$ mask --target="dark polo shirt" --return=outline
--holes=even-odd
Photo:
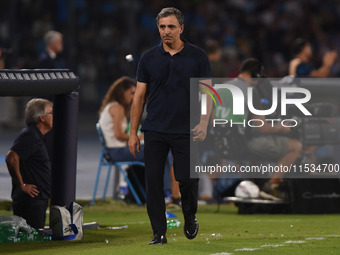
[[[147,116],[141,131],[154,131],[164,133],[181,133],[189,134],[194,124],[190,124],[190,100],[194,100],[198,106],[198,84],[193,84],[194,88],[190,88],[190,78],[211,78],[211,73],[210,64],[206,53],[201,49],[183,40],[185,44],[184,48],[179,52],[172,56],[163,49],[162,43],[143,54],[138,65],[137,74],[137,81],[148,84],[148,90],[149,92],[147,110]],[[195,125],[199,124],[200,114],[195,108]]]
[[[35,198],[40,199],[50,199],[51,174],[51,170],[49,157],[46,149],[44,141],[44,137],[38,128],[34,125],[29,125],[21,131],[19,135],[16,139],[11,149],[12,150],[17,153],[20,158],[20,172],[23,178],[23,182],[29,184],[33,184],[37,186],[39,191],[39,195]],[[19,198],[23,193],[13,182],[12,199]]]

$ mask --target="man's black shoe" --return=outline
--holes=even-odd
[[[186,238],[190,239],[194,239],[197,235],[198,234],[199,226],[197,221],[195,215],[191,215],[187,216],[184,216],[185,221],[184,228],[184,233],[186,237]]]
[[[161,244],[165,244],[167,243],[167,239],[166,239],[165,235],[161,235],[157,233],[155,234],[154,235],[153,240],[148,244],[150,245]]]

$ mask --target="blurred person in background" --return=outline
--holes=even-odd
[[[127,143],[130,136],[127,132],[131,106],[134,94],[136,90],[136,81],[126,76],[124,76],[115,81],[108,90],[102,102],[102,105],[99,111],[99,121],[105,140],[108,153],[113,161],[144,161],[144,145],[141,145],[141,149],[136,158],[133,157],[130,152]],[[125,196],[128,192],[127,184],[122,174],[120,174],[120,190]],[[139,134],[139,139],[143,140],[143,134]]]
[[[294,59],[290,61],[289,66],[289,74],[298,77],[317,77],[321,78],[328,77],[330,73],[330,69],[337,58],[337,51],[329,51],[324,55],[323,60],[322,66],[318,69],[313,69],[309,63],[313,56],[312,48],[310,43],[308,41],[298,37],[295,41],[292,47],[292,51]]]
[[[289,166],[295,163],[302,151],[302,145],[300,141],[296,139],[289,138],[283,135],[291,131],[290,127],[280,125],[279,123],[274,123],[267,122],[265,116],[256,115],[251,113],[252,114],[248,114],[247,119],[254,119],[261,120],[264,125],[257,127],[246,127],[245,132],[248,148],[256,155],[263,156],[272,160],[275,160],[277,166]],[[247,58],[241,65],[238,77],[228,82],[228,84],[233,84],[239,87],[244,91],[246,87],[253,86],[253,104],[255,109],[260,110],[264,109],[259,92],[256,86],[254,79],[262,77],[262,66],[259,60],[252,58]],[[275,200],[283,200],[287,199],[287,194],[279,189],[279,184],[285,173],[283,172],[275,172],[268,181],[263,186],[260,195],[265,198]]]
[[[226,78],[228,73],[226,65],[221,61],[222,54],[222,50],[220,45],[217,41],[213,40],[208,40],[206,43],[206,52],[210,62],[212,77],[215,78]]]
[[[63,51],[63,35],[59,32],[51,30],[46,33],[43,38],[46,46],[45,50],[41,55],[39,59],[37,68],[44,69],[50,69],[65,68],[65,63],[64,65],[63,61],[57,59],[57,55]]]
[[[331,68],[337,59],[338,55],[335,50],[326,52],[322,60],[322,66],[317,69],[313,69],[309,63],[313,56],[313,50],[311,45],[309,41],[299,38],[294,41],[292,48],[293,57],[294,55],[294,59],[290,61],[289,68],[289,75],[292,75],[296,77],[310,77],[325,78],[329,76],[331,72]],[[304,153],[309,156],[309,160],[310,160],[314,163],[316,163],[315,155],[313,154],[319,146],[313,145],[315,146],[309,146],[305,149]],[[336,104],[334,107],[338,107]]]
[[[138,153],[136,159],[132,156],[127,145],[127,142],[129,138],[129,120],[132,101],[136,88],[136,82],[134,79],[124,76],[114,82],[108,90],[102,102],[102,105],[99,111],[99,121],[105,140],[108,153],[113,161],[140,161],[144,162],[144,145],[141,145],[141,151]],[[121,173],[119,182],[120,188],[120,192],[127,196],[129,192],[126,181]],[[170,176],[168,176],[169,180],[164,177],[164,183],[168,183],[166,189],[171,191]],[[170,171],[171,164],[171,160],[167,159],[165,171]],[[143,132],[138,136],[140,140],[144,139]]]
[[[170,149],[174,159],[174,171],[175,177],[179,184],[181,194],[182,210],[185,222],[184,227],[184,234],[190,240],[197,236],[199,226],[196,219],[198,188],[198,178],[190,178],[190,152],[191,148],[197,149],[197,145],[191,147],[191,141],[197,142],[205,139],[209,117],[212,105],[208,103],[206,115],[197,114],[197,124],[190,123],[190,89],[190,78],[197,77],[211,77],[209,60],[205,52],[201,49],[180,38],[184,28],[184,16],[178,9],[171,7],[162,9],[156,19],[159,32],[162,41],[159,45],[144,53],[139,62],[137,72],[137,88],[131,111],[131,133],[129,141],[130,153],[136,157],[136,149],[140,152],[140,143],[137,133],[145,102],[145,98],[148,93],[148,105],[147,110],[148,114],[142,128],[145,133],[145,152],[146,178],[147,211],[150,219],[154,236],[150,245],[167,243],[166,234],[167,226],[163,193],[163,171],[167,156]],[[198,100],[199,85],[197,83],[197,97],[194,98]]]
[[[13,214],[24,218],[31,227],[39,229],[45,227],[46,211],[48,204],[48,199],[50,198],[51,176],[51,163],[45,145],[44,136],[52,129],[53,123],[53,103],[44,99],[32,99],[27,104],[25,114],[27,127],[22,130],[9,151],[6,156],[6,162],[8,170],[12,178],[12,186]]]

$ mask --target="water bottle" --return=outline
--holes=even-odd
[[[0,243],[15,242],[17,241],[17,233],[18,233],[17,229],[12,226],[11,224],[5,223],[1,223],[0,226]]]
[[[38,234],[34,236],[34,240],[33,241],[43,242],[44,241],[51,241],[51,237],[46,235],[40,234]]]
[[[0,226],[0,232],[5,235],[12,236],[16,236],[18,232],[18,229],[14,227],[10,224],[2,223]]]
[[[181,222],[180,221],[176,219],[177,220],[171,220],[167,221],[167,228],[169,229],[173,228],[177,228],[181,226]]]
[[[51,236],[46,235],[46,234],[36,232],[38,231],[33,231],[34,237],[33,236],[33,241],[40,242],[47,241],[51,241]]]

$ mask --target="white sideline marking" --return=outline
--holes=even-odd
[[[240,249],[235,249],[235,251],[254,251],[259,249],[261,248],[244,248]]]
[[[112,230],[119,229],[123,229],[128,228],[128,225],[124,225],[126,226],[116,227],[106,227],[103,229],[114,229]]]
[[[275,247],[275,248],[284,246],[286,245],[280,244],[266,244],[260,246],[261,248],[249,248],[235,249],[235,251],[254,251],[263,248],[268,247]],[[299,240],[295,241],[293,240],[289,240],[284,243],[288,244],[303,243],[304,243],[307,241]],[[324,237],[308,237],[310,238],[305,238],[305,240],[323,240],[326,238]],[[222,252],[223,253],[219,253],[209,254],[212,255],[230,255],[234,253],[230,253]],[[331,235],[326,235],[326,237],[340,237],[340,235],[336,235],[335,234]],[[282,234],[281,236],[283,236]]]
[[[271,244],[268,244],[260,246],[263,247],[273,247],[286,246],[282,244],[277,244],[273,245]]]
[[[286,243],[304,243],[307,241],[298,240],[300,241],[294,241],[290,240],[285,242]]]
[[[120,222],[116,224],[118,225],[122,225],[137,224],[144,224],[147,222]]]
[[[311,237],[309,238],[304,239],[306,240],[322,240],[326,238],[323,237]]]
[[[212,255],[231,255],[234,253],[230,253],[222,252],[223,253],[219,253],[209,254]]]

